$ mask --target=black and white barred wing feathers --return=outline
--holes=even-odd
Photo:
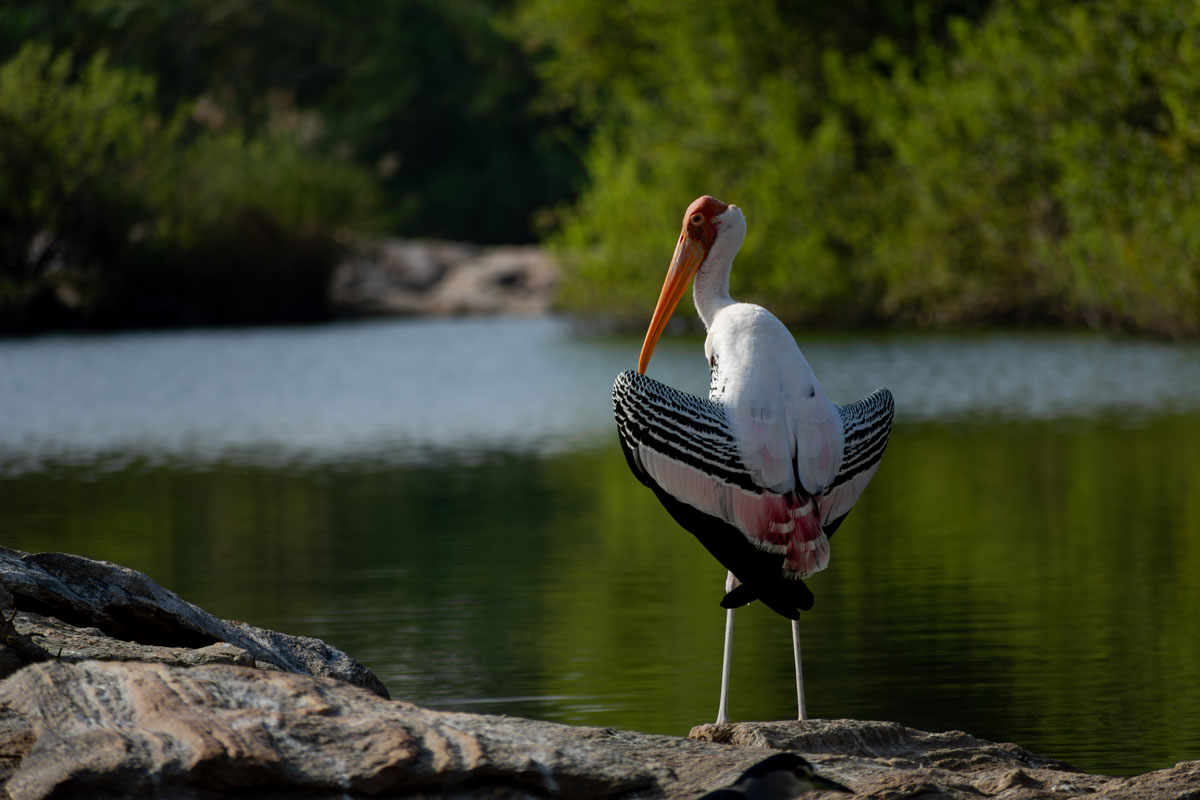
[[[693,534],[723,566],[736,576],[741,583],[721,603],[732,609],[758,598],[778,613],[792,619],[813,606],[813,596],[798,576],[785,574],[780,548],[754,539],[748,533],[762,513],[756,506],[764,493],[752,480],[750,472],[741,461],[725,406],[678,391],[636,372],[627,371],[617,377],[612,394],[620,442],[630,469],[641,482],[652,489],[662,504],[683,528]]]
[[[630,370],[618,376],[613,388],[614,410],[622,446],[632,471],[642,482],[654,490],[666,508],[745,584],[748,565],[741,563],[742,573],[731,564],[732,551],[740,552],[745,544],[771,559],[751,558],[756,572],[765,568],[776,577],[797,580],[824,568],[829,561],[828,541],[821,528],[814,499],[790,488],[782,492],[770,490],[756,483],[756,473],[744,464],[727,406],[676,390]]]
[[[614,412],[621,442],[630,458],[634,473],[645,484],[653,483],[705,511],[723,517],[728,516],[728,504],[715,489],[716,485],[736,486],[752,493],[760,492],[739,456],[737,444],[733,437],[727,410],[724,406],[674,389],[634,371],[625,371],[617,377],[613,391]]]
[[[889,439],[894,413],[894,400],[887,388],[879,388],[859,401],[838,407],[844,430],[844,449],[840,471],[819,500],[820,516],[827,535],[832,535],[858,499],[877,470]]]
[[[785,579],[800,579],[824,568],[829,560],[828,537],[841,522],[874,474],[887,442],[892,413],[892,398],[884,388],[856,403],[838,408],[845,441],[838,472],[820,497],[809,497],[799,484],[783,492],[769,490],[756,482],[756,473],[744,464],[727,406],[682,392],[631,370],[617,376],[613,391],[614,409],[620,440],[632,471],[640,481],[654,490],[668,510],[744,583],[748,579],[729,563],[730,549],[739,549],[726,541],[736,535],[764,555],[773,554],[770,570]],[[754,558],[756,570],[768,562]],[[707,536],[696,531],[704,527]]]

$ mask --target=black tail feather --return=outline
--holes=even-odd
[[[798,611],[808,611],[813,607],[815,599],[811,591],[801,580],[781,580],[767,587],[761,585],[753,586],[743,583],[725,595],[720,604],[727,609],[736,609],[756,600],[760,600],[775,612],[789,619],[799,619]]]
[[[741,584],[727,593],[721,601],[720,605],[727,609],[735,609],[743,606],[758,599],[757,594],[745,584]]]

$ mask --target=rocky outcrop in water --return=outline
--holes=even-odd
[[[10,674],[26,664],[50,660],[73,662],[93,659],[109,661],[142,661],[186,665],[229,663],[315,676],[334,677],[386,697],[387,691],[376,676],[348,655],[318,640],[279,633],[239,622],[219,619],[158,585],[146,575],[119,565],[61,553],[28,554],[0,546],[0,656],[0,678]]]
[[[874,798],[1062,798],[1091,794],[1112,798],[1200,798],[1200,760],[1128,779],[1086,774],[1011,744],[990,743],[960,732],[926,733],[888,722],[826,720],[698,726],[688,739],[601,728],[585,728],[509,717],[440,712],[385,698],[376,678],[347,656],[321,643],[216,619],[138,573],[116,565],[60,554],[30,555],[0,548],[0,605],[7,605],[0,637],[0,783],[12,799],[139,797],[203,800],[232,796],[264,798],[690,798],[733,780],[746,767],[783,748],[802,753],[824,773]]]
[[[537,246],[484,246],[453,242],[393,239],[355,244],[336,269],[331,284],[331,301],[336,313],[346,316],[417,314],[450,315],[484,313],[543,313],[550,308],[557,277],[557,269],[543,249]]]

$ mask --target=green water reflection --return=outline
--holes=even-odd
[[[546,456],[482,455],[470,461],[413,466],[358,462],[308,467],[127,465],[113,471],[64,466],[0,479],[3,544],[27,550],[63,550],[116,561],[141,570],[215,614],[331,641],[376,670],[396,697],[440,707],[527,715],[564,721],[679,734],[715,715],[721,637],[721,569],[631,478],[614,441]],[[818,604],[802,621],[809,709],[814,716],[889,719],[925,729],[964,729],[984,737],[1011,741],[1091,770],[1129,774],[1200,756],[1200,641],[1195,622],[1200,599],[1200,415],[1145,420],[900,426],[872,487],[834,539],[831,567],[811,580]],[[755,606],[738,615],[731,711],[739,719],[780,719],[794,713],[787,623]]]

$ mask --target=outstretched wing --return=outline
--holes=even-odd
[[[894,396],[885,388],[880,388],[857,402],[837,407],[844,428],[844,450],[840,469],[833,481],[819,500],[820,516],[826,535],[832,536],[874,475],[888,443],[894,414]]]
[[[797,609],[812,607],[812,595],[799,579],[828,565],[828,540],[820,527],[815,500],[801,491],[773,492],[759,485],[742,459],[726,406],[678,391],[638,373],[627,370],[617,377],[613,391],[614,409],[620,440],[630,468],[642,483],[653,489],[668,511],[766,604],[781,614],[795,619]]]

